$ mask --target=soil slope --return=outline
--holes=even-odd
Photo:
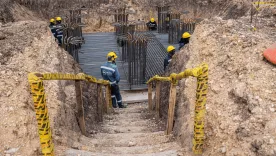
[[[0,112],[2,112],[0,115],[0,155],[13,150],[18,149],[15,153],[19,153],[22,155],[37,155],[40,151],[40,146],[34,108],[27,77],[28,72],[48,72],[79,73],[79,68],[70,55],[57,46],[46,23],[42,22],[26,21],[7,24],[0,27],[0,98]],[[56,145],[62,144],[69,145],[75,140],[80,133],[75,116],[75,106],[76,106],[74,82],[64,81],[50,81],[45,82],[51,127],[53,131],[54,140]]]
[[[183,71],[187,68],[192,68],[204,62],[208,64],[210,69],[209,74],[209,89],[206,107],[206,122],[205,126],[206,138],[204,155],[272,155],[276,155],[276,146],[275,142],[276,136],[276,119],[275,121],[276,95],[275,85],[276,77],[276,67],[263,60],[262,52],[268,47],[274,43],[276,38],[273,28],[265,25],[256,31],[252,31],[247,18],[242,18],[238,20],[223,20],[220,18],[214,18],[205,20],[198,25],[191,39],[191,43],[176,55],[170,67],[170,72],[179,72]],[[185,149],[185,155],[191,155],[195,98],[196,78],[189,78],[179,82],[178,95],[176,113],[175,133],[182,142]],[[186,58],[189,56],[188,62],[183,63],[182,58]]]

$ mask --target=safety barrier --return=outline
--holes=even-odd
[[[110,86],[108,81],[102,80],[98,80],[92,76],[86,75],[82,73],[76,75],[72,74],[48,73],[44,74],[38,73],[29,73],[28,77],[36,113],[36,117],[38,124],[38,129],[40,140],[42,152],[45,155],[50,155],[50,156],[54,155],[54,145],[52,139],[52,135],[50,127],[49,119],[48,110],[46,103],[46,99],[43,81],[46,80],[74,80],[75,84],[77,104],[77,117],[80,128],[83,135],[87,135],[85,126],[84,113],[83,101],[82,96],[82,90],[81,81],[85,81],[90,83],[94,83],[98,84],[98,92],[97,90],[98,98],[98,103],[100,103],[98,113],[102,115],[102,111],[109,113],[112,111],[111,95],[111,91]],[[102,92],[102,87],[105,86],[105,100],[106,104],[102,106],[101,102],[103,101]]]
[[[149,101],[148,102],[150,111],[151,110],[153,110],[152,99],[152,88],[153,84],[152,84],[155,80],[156,84],[156,100],[155,98],[156,112],[159,118],[160,116],[160,97],[161,81],[166,81],[171,82],[170,91],[169,105],[168,114],[167,126],[166,133],[167,135],[171,133],[173,129],[173,124],[175,107],[176,97],[176,86],[179,80],[186,78],[190,76],[197,77],[196,101],[195,106],[194,130],[193,147],[193,152],[196,154],[202,154],[204,139],[204,120],[206,109],[206,100],[208,85],[208,66],[207,64],[203,64],[193,69],[188,69],[178,74],[173,73],[168,77],[160,77],[157,75],[152,78],[147,82],[148,86],[148,97]]]

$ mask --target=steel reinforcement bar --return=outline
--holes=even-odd
[[[103,80],[98,80],[92,76],[86,75],[82,73],[76,75],[72,74],[49,73],[44,74],[38,73],[31,73],[28,75],[28,79],[30,86],[33,99],[35,111],[36,111],[36,117],[38,125],[38,132],[39,134],[41,147],[43,155],[48,156],[53,156],[54,154],[54,145],[52,140],[52,136],[49,119],[48,110],[46,103],[46,99],[44,87],[43,80],[74,80],[79,83],[79,87],[78,88],[76,84],[76,93],[78,89],[80,93],[79,95],[77,92],[77,96],[82,100],[81,93],[81,89],[79,81],[85,81],[93,83],[95,83],[107,86],[108,89],[109,83],[110,82]],[[79,119],[80,129],[84,135],[86,134],[85,127],[84,119]],[[78,114],[83,116],[83,106],[78,107],[82,110],[78,110]],[[105,101],[107,101],[107,105],[110,105],[110,98]]]
[[[195,110],[194,131],[193,146],[193,152],[196,154],[202,154],[204,141],[204,121],[206,109],[206,101],[208,85],[208,65],[204,63],[197,67],[192,69],[188,69],[178,74],[173,73],[168,77],[161,77],[157,75],[150,79],[147,83],[149,86],[149,91],[152,91],[152,82],[157,81],[157,83],[160,83],[160,81],[167,81],[171,82],[170,96],[169,103],[168,117],[166,134],[170,134],[172,132],[173,128],[173,124],[174,112],[176,97],[176,86],[179,80],[186,78],[190,76],[198,78],[197,79],[196,99]],[[152,105],[152,93],[149,93],[149,106],[150,110],[152,108],[151,103]],[[160,95],[160,88],[159,88],[157,89],[156,90],[156,95]],[[156,103],[156,108],[159,108],[159,103]],[[157,113],[161,111],[156,109]],[[161,97],[156,97],[156,99],[161,99],[159,98]],[[160,100],[156,101],[160,102]]]

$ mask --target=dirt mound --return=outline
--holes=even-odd
[[[10,0],[1,0],[0,3],[0,23],[4,23],[20,21],[29,20],[35,20],[33,21],[41,20],[37,15],[25,7],[14,2]]]
[[[275,67],[263,60],[262,52],[268,47],[275,42],[275,36],[272,28],[264,26],[263,28],[256,31],[251,31],[248,17],[237,20],[223,20],[220,18],[214,18],[204,21],[197,26],[196,30],[191,39],[190,45],[186,47],[175,57],[171,66],[171,71],[178,72],[185,70],[187,68],[192,68],[204,62],[208,64],[210,69],[209,74],[209,89],[208,94],[205,130],[206,136],[204,155],[276,155],[276,149],[275,139],[276,133],[275,129],[276,121],[275,105],[276,99],[275,81],[276,81]],[[192,140],[193,132],[193,124],[195,100],[196,79],[192,78],[180,81],[179,93],[177,103],[175,131],[184,145],[186,155],[191,155]],[[185,57],[187,54],[190,58],[186,65],[178,59]]]
[[[47,23],[41,22],[26,21],[7,24],[0,27],[0,86],[0,113],[0,132],[1,136],[0,141],[0,154],[4,154],[4,152],[16,151],[22,155],[38,155],[40,152],[40,146],[34,108],[27,77],[28,72],[48,72],[79,73],[79,68],[70,55],[59,47],[55,42],[49,29]],[[73,81],[47,81],[45,84],[50,119],[55,145],[66,145],[70,146],[74,141],[81,134],[76,120],[75,113],[76,100],[75,97],[75,86]]]

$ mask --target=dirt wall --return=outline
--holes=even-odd
[[[274,98],[276,94],[275,85],[275,67],[263,60],[262,52],[268,47],[274,43],[273,28],[265,26],[257,31],[251,31],[247,18],[243,18],[239,20],[223,20],[220,18],[212,18],[204,21],[198,25],[191,39],[190,45],[186,47],[173,59],[171,67],[172,71],[180,72],[186,69],[195,67],[205,61],[209,66],[209,89],[207,97],[205,124],[205,142],[203,155],[256,155],[271,156],[276,154],[275,133],[275,105],[276,99]],[[192,155],[192,144],[194,112],[196,88],[196,78],[188,78],[179,82],[178,94],[174,132],[182,143],[185,150],[184,155]],[[189,60],[186,65],[179,58],[189,54]]]
[[[7,24],[0,27],[0,73],[0,111],[4,113],[0,113],[0,154],[17,149],[15,153],[23,155],[37,155],[41,152],[34,108],[27,77],[28,72],[51,72],[74,73],[78,73],[80,69],[71,56],[56,44],[46,23],[42,22],[26,21]],[[53,138],[56,146],[60,145],[69,146],[81,135],[75,115],[76,102],[75,95],[75,84],[71,81],[45,81],[45,87],[51,127],[53,132]]]

